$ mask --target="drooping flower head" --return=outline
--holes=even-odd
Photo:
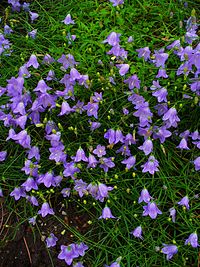
[[[198,243],[198,236],[196,232],[195,232],[191,234],[190,235],[188,238],[187,240],[186,238],[185,245],[189,244],[188,245],[190,244],[193,248],[199,247],[200,245]]]
[[[190,206],[189,205],[189,200],[188,196],[186,196],[182,198],[177,204],[182,205],[180,206],[185,206],[189,211]]]
[[[163,244],[164,246],[161,250],[161,252],[167,255],[167,260],[170,260],[178,251],[178,249],[176,245],[171,245]]]
[[[134,237],[138,238],[143,239],[142,234],[142,227],[140,226],[137,227],[130,233],[133,234]]]
[[[98,218],[100,219],[104,219],[117,218],[113,216],[109,207],[105,207],[102,211],[102,215]]]
[[[144,216],[148,216],[148,215],[153,219],[155,219],[156,218],[158,214],[162,214],[162,213],[158,208],[155,202],[147,202],[149,203],[145,206],[143,206],[143,208],[144,210],[142,215]]]
[[[69,13],[62,22],[67,25],[71,24],[75,24],[74,20],[71,19],[71,15]]]
[[[141,192],[140,196],[138,200],[138,203],[141,203],[143,201],[147,203],[150,202],[151,199],[153,199],[150,195],[147,189],[145,187]]]

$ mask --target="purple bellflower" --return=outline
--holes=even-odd
[[[143,239],[142,234],[142,227],[140,226],[137,227],[130,233],[133,234],[134,237],[138,238]]]
[[[124,0],[110,0],[111,3],[113,3],[113,6],[116,6],[124,4]]]
[[[185,245],[189,244],[188,245],[190,244],[193,248],[196,248],[200,246],[198,243],[198,237],[196,232],[195,232],[191,234],[190,235],[188,238],[187,240],[186,238]]]
[[[25,66],[28,68],[31,66],[36,69],[38,69],[39,65],[38,60],[37,62],[37,57],[33,54],[32,54],[29,59]]]
[[[105,146],[97,145],[96,149],[93,150],[93,153],[99,157],[99,158],[105,155],[106,155]]]
[[[115,262],[113,262],[110,266],[106,265],[104,266],[107,267],[120,267],[120,262],[122,258],[123,257],[118,257],[120,258],[117,258]]]
[[[143,173],[148,172],[153,175],[156,171],[159,171],[159,169],[157,168],[159,165],[158,161],[156,160],[154,156],[150,156],[148,160],[145,164],[144,164],[140,166],[144,169],[142,171]]]
[[[128,71],[130,67],[129,64],[117,64],[116,67],[119,68],[119,74],[122,76],[124,76]]]
[[[80,162],[81,161],[88,162],[88,159],[85,154],[84,150],[80,147],[79,148],[76,153],[76,156],[74,158],[74,162]]]
[[[0,154],[0,162],[4,161],[7,155],[7,151],[1,151]]]
[[[46,245],[49,249],[49,247],[54,247],[55,246],[57,241],[58,241],[58,238],[52,233],[50,233],[49,237],[47,237],[45,241],[46,241]]]
[[[139,58],[143,57],[145,61],[146,61],[151,58],[150,57],[151,52],[149,48],[150,47],[143,47],[145,48],[136,49],[137,53],[138,51],[138,56]]]
[[[177,117],[177,112],[175,108],[170,108],[164,115],[162,119],[162,120],[166,122],[167,127],[172,127],[170,126],[177,127],[177,122],[181,121],[180,120],[178,116]]]
[[[136,161],[136,160],[135,156],[130,156],[129,158],[124,160],[120,163],[125,164],[126,164],[126,169],[128,169],[128,170],[134,166]]]
[[[38,212],[39,215],[40,213],[42,217],[45,217],[49,214],[54,215],[55,214],[52,208],[51,209],[49,205],[46,201],[45,203],[43,203],[41,208]]]
[[[15,187],[14,189],[10,194],[10,196],[12,196],[16,199],[14,200],[18,200],[22,197],[26,197],[26,195],[25,191],[23,187]]]
[[[186,196],[182,198],[177,204],[183,206],[185,206],[189,211],[190,206],[189,205],[189,200],[188,196]]]
[[[145,141],[142,146],[140,146],[137,148],[141,150],[146,154],[144,155],[148,155],[152,152],[153,148],[153,144],[151,140],[149,139],[145,140]]]
[[[62,22],[67,25],[71,24],[75,24],[74,20],[71,19],[71,15],[69,13]]]
[[[200,157],[198,157],[194,160],[195,170],[198,171],[200,170]]]
[[[140,203],[144,201],[145,203],[149,203],[151,199],[153,199],[150,195],[147,189],[145,187],[141,192],[140,196],[138,200],[138,203]]]
[[[30,19],[31,17],[31,21],[33,24],[33,21],[37,19],[39,16],[39,14],[38,13],[29,11]]]
[[[71,264],[73,261],[73,259],[79,257],[79,255],[77,251],[76,252],[75,244],[71,244],[67,246],[61,245],[61,251],[58,256],[58,259],[64,259],[67,265],[71,265]]]
[[[173,207],[169,209],[170,215],[172,218],[172,222],[176,223],[175,222],[176,214],[176,209]]]
[[[118,44],[120,41],[119,37],[122,35],[115,32],[111,32],[108,36],[103,42],[103,43],[107,43],[112,46],[114,46],[118,45]]]
[[[162,213],[158,208],[155,202],[147,202],[149,203],[145,206],[143,206],[144,212],[143,210],[143,215],[141,216],[148,216],[148,215],[153,219],[155,219],[156,218],[158,214],[162,214]]]
[[[178,251],[178,249],[176,245],[171,245],[163,244],[164,246],[161,250],[161,252],[167,255],[167,260],[170,260]]]
[[[98,218],[100,219],[104,219],[117,218],[113,216],[109,207],[106,206],[102,211],[102,215]]]
[[[137,76],[136,74],[133,75],[128,78],[129,79],[124,80],[124,83],[127,83],[129,87],[130,91],[131,90],[134,88],[140,89],[140,81]]]

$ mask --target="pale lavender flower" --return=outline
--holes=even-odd
[[[69,13],[62,22],[67,25],[71,24],[75,24],[74,20],[71,19],[71,15]]]
[[[133,236],[138,238],[143,239],[142,234],[142,227],[140,226],[137,227],[130,233],[134,235]]]
[[[58,241],[58,238],[52,233],[50,233],[49,237],[47,237],[45,241],[46,241],[46,244],[48,248],[50,247],[54,247],[55,246],[57,241]]]
[[[55,72],[52,70],[51,69],[48,73],[47,77],[46,78],[47,81],[55,80]]]
[[[120,163],[125,164],[126,164],[126,168],[129,170],[131,168],[135,165],[136,160],[135,156],[130,156],[129,158],[124,160]]]
[[[48,54],[46,54],[43,59],[42,63],[44,64],[48,64],[49,65],[53,63],[54,61],[55,63],[55,59]]]
[[[175,108],[170,108],[164,115],[162,119],[162,120],[166,122],[168,127],[174,126],[172,127],[177,127],[177,122],[181,121],[180,120],[178,116],[177,117],[177,112]]]
[[[37,34],[37,29],[35,29],[33,30],[29,32],[28,31],[28,36],[32,38],[33,39],[35,39]]]
[[[0,154],[0,161],[4,161],[7,155],[7,151],[1,151]]]
[[[96,129],[98,129],[101,125],[101,123],[97,122],[93,122],[89,121],[90,125],[90,130],[93,131]]]
[[[156,53],[152,55],[155,57],[155,60],[152,61],[155,63],[156,67],[160,67],[165,68],[165,62],[168,58],[169,55],[166,53],[164,53],[164,49],[160,49],[160,50],[154,52]]]
[[[27,201],[29,201],[32,205],[36,206],[40,206],[39,205],[38,201],[35,196],[26,196]]]
[[[24,187],[24,189],[28,192],[33,189],[36,190],[38,190],[38,188],[37,184],[33,178],[31,177],[30,177],[20,186]]]
[[[76,153],[76,155],[74,159],[74,162],[78,162],[83,161],[88,162],[88,158],[86,156],[84,151],[80,146]]]
[[[176,209],[173,207],[169,209],[170,215],[172,218],[172,220],[175,224],[176,213]]]
[[[185,206],[189,211],[190,206],[189,205],[189,200],[188,196],[186,196],[182,198],[177,204],[182,205],[180,206]]]
[[[198,157],[194,160],[195,170],[198,171],[200,170],[200,157]]]
[[[65,197],[69,197],[70,195],[70,193],[71,189],[69,188],[63,188],[61,192],[64,198]]]
[[[1,187],[0,190],[0,197],[3,197],[3,191]]]
[[[133,75],[128,78],[129,79],[124,80],[124,83],[127,83],[129,87],[130,90],[134,88],[136,88],[140,89],[140,81],[137,76],[136,74]]]
[[[96,156],[94,156],[91,154],[89,154],[88,161],[88,166],[86,167],[91,168],[95,168],[97,166],[98,162],[95,157]]]
[[[138,56],[139,58],[143,57],[145,60],[146,62],[149,58],[150,59],[151,50],[150,52],[149,47],[143,47],[145,48],[136,49],[137,53],[138,51]]]
[[[38,161],[40,161],[40,159],[39,148],[35,146],[33,146],[28,152],[28,159],[30,159],[34,158]]]
[[[150,195],[147,189],[145,187],[141,192],[139,199],[138,198],[138,203],[144,202],[143,201],[147,203],[150,202],[151,199],[153,199]]]
[[[61,106],[61,113],[60,111],[59,116],[61,116],[66,114],[67,115],[74,111],[73,108],[72,109],[66,101],[63,101],[63,102]]]
[[[114,144],[115,142],[115,130],[111,129],[110,129],[104,134],[104,138],[108,139],[109,144]]]
[[[104,219],[115,218],[117,218],[113,216],[109,207],[106,206],[102,211],[102,215],[98,218],[100,219]]]
[[[101,168],[105,171],[103,172],[108,172],[108,169],[111,168],[115,167],[115,165],[113,161],[113,158],[109,157],[110,158],[101,157],[99,161],[101,164],[100,163],[100,168]]]
[[[36,70],[39,66],[39,62],[38,64],[37,58],[33,53],[30,57],[30,58],[26,64],[25,66],[28,68],[31,66],[33,66]]]
[[[105,197],[106,199],[108,196],[108,192],[113,190],[113,187],[106,186],[105,184],[99,183],[98,185],[97,196],[95,198],[100,201],[103,202]]]
[[[30,217],[28,221],[30,221],[28,222],[34,226],[36,223],[36,216],[35,216],[31,218]]]
[[[115,262],[113,262],[110,266],[106,265],[104,266],[107,267],[120,267],[120,262],[122,258],[123,257],[118,257],[120,258],[117,258]]]
[[[156,97],[157,97],[157,99],[159,103],[162,102],[167,102],[167,98],[166,98],[168,94],[167,89],[163,87],[164,88],[162,88],[158,90],[151,94]]]
[[[151,140],[149,139],[145,140],[145,141],[142,146],[140,146],[137,148],[141,150],[146,154],[144,155],[148,155],[152,152],[153,148],[153,144]]]
[[[75,244],[71,244],[67,246],[61,245],[61,251],[58,256],[58,259],[64,259],[67,265],[71,265],[72,262],[75,257],[76,259],[79,255],[78,252],[76,252]]]
[[[4,34],[6,35],[7,34],[8,35],[12,33],[14,31],[7,25],[5,25],[4,28]]]
[[[26,64],[22,66],[19,68],[18,76],[20,77],[27,78],[29,78],[31,76],[30,72],[29,72],[27,67]]]
[[[118,44],[120,41],[119,37],[122,35],[115,32],[111,32],[108,36],[103,42],[103,43],[107,43],[112,46],[114,46],[118,45]]]
[[[196,232],[195,232],[191,234],[190,235],[188,238],[187,240],[186,238],[185,245],[189,244],[188,245],[190,244],[193,248],[196,248],[200,246],[198,243],[198,236]]]
[[[167,260],[170,260],[178,251],[178,249],[176,245],[171,245],[163,244],[164,247],[161,249],[161,252],[167,255]]]
[[[48,215],[49,214],[54,215],[55,214],[52,208],[51,209],[49,205],[46,201],[45,203],[43,203],[41,208],[38,212],[39,215],[40,213],[42,217],[44,217]]]
[[[119,74],[122,76],[124,76],[128,71],[130,67],[129,64],[117,64],[116,67],[119,68]]]
[[[81,198],[83,197],[83,195],[88,193],[87,190],[87,186],[88,186],[86,182],[85,182],[81,179],[77,180],[75,180],[75,183],[74,190],[76,190]]]
[[[124,0],[110,0],[111,3],[113,3],[113,6],[117,6],[123,4],[124,4]]]
[[[25,12],[29,12],[30,10],[29,5],[30,7],[30,3],[28,3],[24,2],[22,5],[23,9]]]
[[[93,150],[93,153],[99,157],[101,157],[105,155],[106,155],[105,146],[97,145],[96,149]]]
[[[78,244],[75,244],[75,248],[76,252],[80,255],[78,256],[84,256],[85,255],[85,251],[88,250],[88,246],[82,242]]]
[[[169,137],[173,134],[168,130],[167,130],[165,126],[157,127],[159,126],[154,126],[153,130],[154,130],[153,134],[153,138],[155,139],[159,139],[161,143],[164,143],[167,137]]]
[[[165,69],[161,68],[159,68],[158,75],[157,73],[156,78],[168,78],[169,76],[167,74]]]
[[[102,92],[99,93],[95,92],[93,97],[92,98],[94,102],[98,102],[102,101],[103,97],[102,99]]]
[[[98,103],[94,103],[88,102],[88,104],[84,106],[84,110],[87,110],[87,115],[90,116],[94,116],[97,120],[98,118],[98,110],[99,106]]]
[[[33,22],[33,21],[39,17],[39,14],[38,13],[29,11],[30,16],[31,20],[32,24]]]
[[[189,147],[187,145],[187,140],[184,138],[182,138],[178,146],[176,147],[182,149],[189,150]]]
[[[70,71],[70,80],[74,82],[75,81],[80,79],[81,77],[81,75],[76,68],[72,67]]]
[[[124,107],[123,110],[122,110],[124,115],[128,115],[129,114],[129,110],[128,109]]]
[[[127,40],[128,43],[130,43],[134,41],[133,37],[131,36],[129,36]]]
[[[162,214],[162,213],[158,208],[155,202],[147,202],[149,203],[145,206],[143,206],[144,211],[143,212],[142,216],[148,216],[148,215],[153,219],[155,219],[156,218],[158,214]]]
[[[76,65],[80,63],[76,62],[73,56],[74,55],[68,54],[66,55],[62,54],[62,56],[56,61],[58,62],[64,65],[62,66],[66,69],[70,68],[68,67],[74,68],[75,64]]]
[[[12,196],[16,199],[14,200],[18,200],[22,197],[26,197],[26,194],[24,188],[19,187],[15,187],[14,189],[10,194],[10,196]]]

